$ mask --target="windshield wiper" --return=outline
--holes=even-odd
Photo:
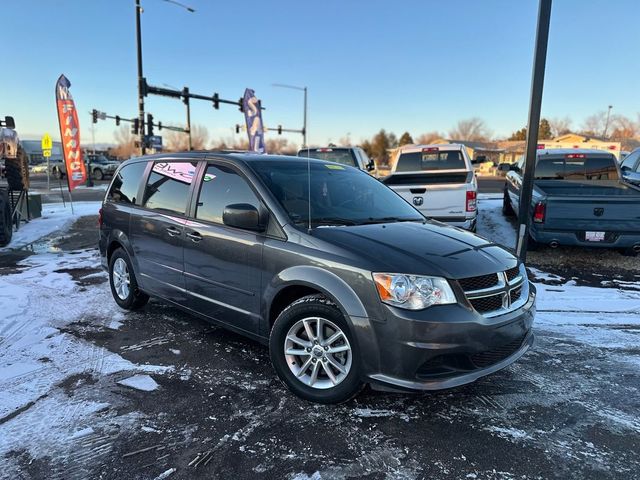
[[[390,216],[388,217],[374,218],[372,217],[360,223],[364,225],[369,224],[387,223],[404,222],[424,222],[425,220],[424,218],[414,217],[396,217]]]
[[[342,225],[347,226],[354,226],[360,224],[353,220],[344,218],[336,217],[322,217],[320,218],[312,218],[311,224],[315,226],[338,226]]]

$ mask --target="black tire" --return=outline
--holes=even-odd
[[[535,241],[531,235],[530,234],[527,243],[527,251],[537,251],[541,250],[544,245],[542,243]]]
[[[281,381],[296,395],[306,400],[319,403],[335,404],[347,401],[359,393],[363,386],[360,376],[360,352],[355,338],[341,312],[336,305],[322,295],[309,295],[297,300],[284,309],[277,318],[271,331],[269,345],[271,361]],[[285,353],[285,343],[288,332],[296,323],[307,317],[319,317],[336,325],[344,334],[351,349],[351,365],[345,377],[335,386],[324,389],[315,388],[305,384],[295,376],[289,367]],[[327,380],[326,373],[322,372],[317,375],[324,375]],[[313,355],[309,354],[310,360]]]
[[[6,177],[10,190],[27,190],[29,187],[29,175],[28,158],[21,146],[18,146],[16,158],[9,158],[5,159]]]
[[[99,168],[97,168],[93,170],[93,174],[92,175],[94,180],[98,180],[99,181],[104,179],[104,175],[103,171]]]
[[[53,171],[53,175],[56,179],[60,180],[64,178],[64,173],[61,168],[57,167],[54,167]]]
[[[635,251],[634,251],[632,247],[628,247],[630,248],[623,248],[619,249],[620,254],[621,254],[624,256],[634,257],[639,255],[639,253]]]
[[[109,282],[114,300],[122,308],[128,310],[135,310],[145,306],[149,299],[149,296],[140,290],[138,286],[129,256],[124,249],[118,248],[113,252],[109,261]],[[121,298],[114,284],[114,267],[119,260],[123,260],[126,265],[128,275],[129,283],[128,295],[123,298]]]
[[[514,217],[517,215],[516,214],[511,203],[507,190],[505,188],[503,196],[503,200],[502,211],[505,216],[510,217]]]
[[[9,244],[12,238],[13,227],[12,222],[11,207],[7,190],[0,189],[0,247],[3,247]]]

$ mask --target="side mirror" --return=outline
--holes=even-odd
[[[13,117],[9,116],[5,116],[4,126],[10,129],[15,129],[15,122]]]
[[[267,216],[265,212],[250,204],[232,204],[226,206],[223,211],[223,223],[228,226],[260,232],[266,231]]]
[[[375,164],[373,160],[366,165],[366,170],[370,172],[371,171],[375,170]]]

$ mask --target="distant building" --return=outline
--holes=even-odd
[[[607,151],[619,158],[621,151],[621,143],[608,140],[598,137],[572,133],[569,133],[552,139],[544,140],[538,140],[538,148],[552,149],[559,148],[572,148],[591,149]],[[525,152],[525,141],[502,141],[497,144],[499,148],[503,150],[500,159],[500,163],[515,163]]]

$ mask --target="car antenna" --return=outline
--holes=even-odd
[[[310,166],[310,150],[307,144],[307,153],[308,187],[308,232],[310,235],[312,229],[311,212],[311,189]]]

